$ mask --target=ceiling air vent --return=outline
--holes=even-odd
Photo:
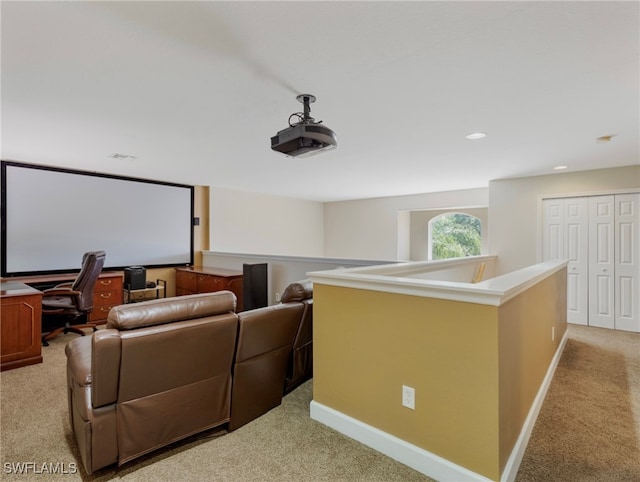
[[[110,155],[107,157],[111,159],[124,160],[132,160],[137,159],[137,157],[129,155],[117,153],[114,153]]]

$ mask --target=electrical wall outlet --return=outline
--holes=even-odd
[[[281,298],[281,296],[279,292],[276,292],[275,295],[275,300],[276,302],[280,302]]]
[[[406,407],[411,409],[415,409],[415,389],[411,387],[403,385],[402,388],[402,405]]]

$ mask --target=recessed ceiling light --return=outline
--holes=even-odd
[[[563,170],[568,168],[568,166],[564,165],[559,165],[552,168],[555,170]]]
[[[596,137],[596,142],[599,143],[606,143],[610,142],[615,135],[604,135],[606,136],[601,136],[597,138]]]
[[[466,138],[470,140],[477,140],[486,137],[486,133],[482,132],[476,132],[474,133],[473,133],[466,135]]]

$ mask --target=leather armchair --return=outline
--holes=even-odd
[[[66,346],[68,395],[71,426],[78,445],[84,467],[89,474],[100,468],[116,463],[120,465],[163,446],[204,430],[223,425],[230,420],[232,369],[238,329],[235,295],[228,291],[155,300],[115,307],[109,313],[106,329],[97,331],[90,337],[75,338]]]

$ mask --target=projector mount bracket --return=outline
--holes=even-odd
[[[291,127],[297,124],[311,124],[316,123],[315,119],[310,116],[310,104],[316,101],[316,96],[309,94],[301,94],[296,97],[296,99],[303,104],[304,111],[301,113],[299,112],[291,114],[289,118],[289,126]],[[292,125],[291,120],[295,115],[300,121]],[[317,124],[322,123],[322,121],[318,121]]]

